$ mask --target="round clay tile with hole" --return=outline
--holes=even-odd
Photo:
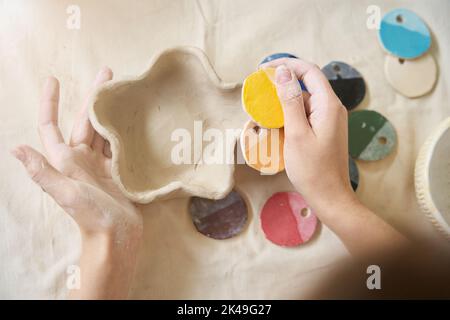
[[[406,59],[413,59],[419,57],[429,50],[431,43],[431,35],[426,25],[421,18],[411,11],[406,9],[394,9],[386,14],[382,19],[379,31],[379,38],[382,45],[388,52],[398,57]]]
[[[259,171],[264,174],[275,174],[284,170],[284,129],[267,129],[259,127],[256,123],[250,120],[245,125],[241,134],[240,143],[244,159],[250,167]]]
[[[429,53],[428,53],[414,60],[406,60],[388,55],[385,59],[385,73],[388,83],[398,92],[406,97],[413,98],[422,96],[430,92],[433,88],[437,79],[437,67],[433,56]]]
[[[397,136],[394,128],[390,122],[382,115],[376,111],[366,110],[351,112],[348,119],[349,137],[349,149],[350,155],[354,158],[369,161],[373,161],[382,159],[389,155],[393,150],[397,141]]]
[[[271,196],[264,205],[261,212],[261,225],[267,239],[280,246],[291,247],[300,245],[310,240],[317,228],[318,220],[313,211],[308,205],[300,194],[293,192],[279,192]]]
[[[245,201],[239,193],[233,190],[225,198],[218,200],[213,200],[197,197],[191,197],[189,204],[189,212],[196,229],[205,236],[215,239],[225,239],[233,237],[240,233],[245,227],[248,217],[248,209]]]
[[[278,97],[275,85],[272,80],[275,76],[275,68],[263,68],[249,75],[244,81],[242,89],[242,102],[245,112],[260,126],[266,128],[282,128],[284,125],[284,117],[282,107]]]
[[[345,63],[337,61],[332,61],[321,69],[328,79],[334,91],[345,107],[349,110],[356,108],[364,98],[366,92],[366,88],[364,80],[361,74],[353,67]]]
[[[261,61],[259,65],[275,60],[283,58],[291,58],[298,59],[298,57],[292,54],[288,53],[276,53],[266,57]],[[299,80],[299,82],[303,91],[307,91],[307,89],[303,82],[304,81]]]

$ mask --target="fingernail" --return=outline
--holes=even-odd
[[[275,76],[277,84],[283,84],[288,82],[292,80],[292,75],[289,69],[284,65],[281,65],[276,68]]]
[[[58,90],[58,85],[59,85],[58,81],[55,77],[51,76],[46,79],[44,87],[44,92],[47,94],[53,94],[54,92]]]
[[[111,69],[105,66],[98,72],[98,73],[95,80],[95,83],[103,82],[112,78],[112,73]]]
[[[21,149],[17,148],[12,150],[11,149],[11,154],[20,161],[23,162],[24,162],[25,158],[25,154]]]
[[[55,87],[57,85],[57,81],[55,77],[51,76],[50,76],[48,77],[47,78],[45,84],[46,87]]]
[[[105,66],[103,66],[101,70],[102,75],[103,74],[107,74],[111,73],[111,71],[109,67]]]

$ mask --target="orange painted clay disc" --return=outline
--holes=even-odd
[[[267,129],[259,127],[254,121],[247,121],[241,134],[241,138],[240,142],[244,159],[248,165],[264,174],[275,174],[285,169],[283,152],[284,148],[284,132],[283,128],[279,129]]]
[[[275,86],[273,82],[275,70],[274,68],[266,68],[256,71],[247,77],[244,82],[242,92],[242,101],[244,109],[249,115],[260,127],[272,129],[273,128],[282,128],[284,125],[284,119],[282,107],[279,100]]]

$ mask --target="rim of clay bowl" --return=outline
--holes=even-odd
[[[113,180],[126,197],[135,202],[143,204],[149,203],[157,199],[164,199],[178,192],[185,194],[214,199],[219,199],[224,197],[231,191],[234,186],[234,173],[235,167],[233,163],[227,166],[230,171],[228,185],[226,189],[212,193],[209,188],[198,185],[190,185],[181,181],[176,180],[171,182],[156,189],[151,189],[139,192],[128,190],[122,181],[119,170],[119,156],[121,148],[118,135],[114,130],[107,129],[100,124],[94,110],[94,106],[97,101],[100,92],[113,89],[118,86],[128,83],[137,82],[147,77],[152,71],[154,65],[163,57],[174,53],[189,54],[195,57],[199,60],[211,83],[219,89],[227,91],[238,88],[241,83],[223,82],[217,74],[204,51],[196,47],[186,46],[179,46],[162,50],[155,54],[151,59],[148,67],[145,72],[138,76],[134,77],[126,77],[109,81],[103,84],[96,89],[91,96],[88,102],[89,107],[88,111],[91,122],[95,130],[104,138],[109,141],[112,153],[111,166],[111,174]],[[237,138],[235,144],[237,143]]]
[[[450,117],[440,123],[427,139],[421,148],[415,166],[415,186],[417,201],[422,211],[440,233],[448,240],[450,240],[450,225],[443,217],[433,200],[430,189],[430,175],[429,173],[431,161],[437,144],[441,138],[450,128]]]

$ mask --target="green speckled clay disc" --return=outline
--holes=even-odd
[[[368,110],[363,110],[350,113],[349,118],[349,149],[350,155],[354,158],[369,161],[374,161],[382,159],[389,155],[394,148],[397,140],[397,138],[395,130],[391,123],[382,115],[377,112]]]

